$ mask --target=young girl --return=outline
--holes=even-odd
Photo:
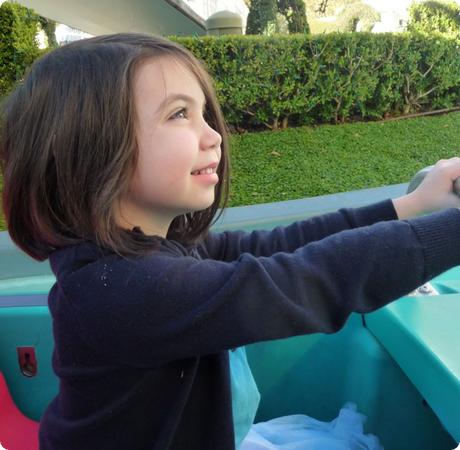
[[[168,449],[233,450],[247,434],[259,400],[243,353],[228,351],[251,343],[310,333],[331,333],[340,329],[353,311],[368,313],[398,298],[460,262],[460,210],[460,200],[452,193],[452,183],[460,174],[460,158],[439,162],[418,189],[409,195],[356,209],[346,209],[269,231],[212,233],[207,232],[219,206],[224,206],[228,187],[228,149],[225,126],[210,80],[201,65],[186,49],[166,40],[138,34],[117,34],[80,41],[55,50],[37,61],[4,106],[0,144],[4,179],[3,206],[11,239],[36,260],[49,260],[57,281],[48,294],[55,341],[53,367],[60,380],[59,392],[42,417],[40,432],[41,450],[163,450]],[[366,439],[358,434],[335,438],[331,432],[311,446],[306,442],[288,448],[323,449],[379,448],[355,443]],[[241,448],[272,448],[270,443],[254,443],[261,427],[253,429]],[[240,404],[246,394],[253,399],[244,419],[231,405]],[[239,370],[247,379],[244,392],[230,382]],[[429,210],[432,214],[413,218]]]

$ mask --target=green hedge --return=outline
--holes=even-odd
[[[291,35],[270,37],[262,36],[234,36],[187,38],[172,38],[186,47],[206,63],[215,80],[218,93],[228,123],[237,129],[284,128],[289,124],[298,125],[321,123],[338,123],[353,119],[371,119],[423,110],[435,110],[460,104],[460,53],[457,40],[439,36],[431,37],[415,34],[334,33],[320,36]]]
[[[339,123],[351,120],[368,120],[420,111],[448,108],[460,104],[460,59],[459,42],[453,38],[415,34],[332,33],[318,36],[296,35],[282,36],[238,36],[171,38],[191,50],[196,56],[204,61],[213,76],[226,119],[233,130],[279,129],[284,127],[323,123]],[[17,4],[6,2],[0,8],[0,97],[6,93],[23,74],[26,68],[40,53],[35,41],[35,32],[39,18],[33,12]]]
[[[0,97],[4,96],[12,89],[16,82],[22,78],[27,67],[39,56],[40,52],[36,38],[39,17],[31,10],[15,3],[5,2],[0,7]]]

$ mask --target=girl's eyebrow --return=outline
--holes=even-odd
[[[197,101],[192,97],[188,95],[179,93],[180,94],[172,94],[165,98],[161,103],[158,109],[158,113],[164,110],[167,106],[175,101],[180,100],[182,100],[193,105],[197,105]],[[206,99],[204,99],[203,106],[203,111],[206,105]]]

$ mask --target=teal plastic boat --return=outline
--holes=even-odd
[[[460,266],[431,281],[431,289],[420,289],[415,296],[405,297],[372,314],[353,314],[341,331],[331,335],[317,334],[255,344],[247,347],[248,359],[262,396],[256,422],[284,415],[302,413],[326,421],[332,420],[347,401],[354,401],[368,418],[364,429],[379,436],[386,450],[448,450],[456,448],[460,439],[460,332]],[[53,343],[50,317],[47,305],[47,293],[55,280],[47,262],[39,263],[26,256],[13,245],[4,231],[0,236],[0,372],[4,375],[12,400],[23,415],[38,422],[44,410],[57,391],[58,382],[50,367]],[[305,200],[229,209],[224,218],[216,225],[216,229],[241,229],[268,228],[306,217],[313,206]],[[30,448],[6,448],[10,450],[34,450]],[[0,394],[0,419],[3,406]],[[0,423],[0,444],[2,439]]]

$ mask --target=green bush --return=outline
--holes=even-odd
[[[15,3],[5,2],[0,7],[0,98],[10,91],[17,81],[21,79],[27,67],[39,56],[40,52],[36,38],[38,22],[39,18],[33,11]]]
[[[338,123],[353,119],[370,119],[418,111],[451,107],[459,104],[460,88],[460,54],[457,40],[441,36],[432,37],[420,34],[408,34],[335,33],[319,36],[292,35],[288,36],[235,36],[188,38],[173,38],[193,52],[196,56],[204,61],[214,78],[218,94],[228,123],[237,129],[284,128],[289,124],[300,125],[320,123]]]
[[[411,31],[429,33],[441,33],[453,36],[458,36],[460,31],[460,7],[456,2],[434,1],[426,1],[422,3],[413,3],[409,10],[409,17],[408,30]]]

